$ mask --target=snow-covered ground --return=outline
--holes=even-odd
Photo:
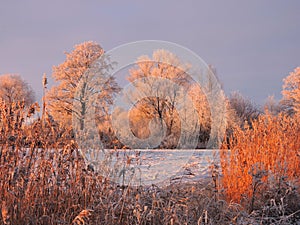
[[[155,149],[151,150],[105,150],[107,154],[110,151],[110,157],[101,163],[98,171],[110,176],[110,178],[122,185],[153,185],[151,184],[162,185],[174,182],[193,182],[211,175],[211,168],[212,163],[218,166],[219,160],[219,150],[210,150],[206,149],[202,150],[166,150],[168,149],[162,150]]]
[[[211,176],[212,164],[219,166],[219,150],[212,149],[190,150],[185,149],[181,150],[166,149],[162,150],[158,149],[140,150],[113,150],[102,150],[85,152],[86,162],[86,166],[91,165],[98,172],[121,185],[132,185],[136,186],[143,185],[167,185],[174,182],[196,182],[204,178]],[[21,157],[30,157],[30,150],[26,148],[21,151]],[[49,156],[57,150],[49,151],[49,150],[44,153],[46,158],[52,158]],[[40,154],[44,149],[37,149]]]

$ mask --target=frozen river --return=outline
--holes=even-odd
[[[210,176],[210,165],[213,163],[218,166],[219,162],[219,150],[212,149],[194,150],[173,150],[165,149],[163,150],[155,149],[149,150],[104,150],[106,154],[100,154],[100,161],[102,162],[95,167],[102,168],[98,170],[113,180],[123,185],[141,185],[162,184],[166,184],[174,182],[194,182],[200,179]]]
[[[86,160],[86,165],[92,165],[92,167],[104,176],[122,185],[150,185],[154,184],[159,185],[164,185],[176,182],[196,182],[204,178],[211,176],[211,165],[214,164],[219,166],[219,150],[213,149],[203,149],[191,150],[185,149],[181,150],[175,149],[162,149],[124,150],[110,150],[90,150],[85,152],[81,152]],[[29,149],[25,149],[23,155],[29,157]]]

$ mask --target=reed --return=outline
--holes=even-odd
[[[120,187],[98,173],[88,169],[78,151],[77,145],[73,138],[72,130],[55,123],[49,116],[45,115],[43,121],[37,119],[30,123],[25,122],[39,109],[37,103],[28,108],[19,103],[9,106],[0,101],[0,186],[1,216],[0,220],[2,224],[130,224],[240,224],[261,221],[269,215],[273,215],[277,222],[292,222],[298,214],[297,209],[297,195],[292,186],[293,179],[297,179],[299,174],[299,153],[295,149],[299,149],[299,130],[295,130],[297,123],[290,118],[284,116],[276,118],[269,116],[263,117],[254,123],[253,129],[236,129],[229,145],[233,153],[229,156],[222,155],[222,174],[217,174],[215,169],[212,169],[212,179],[189,183],[173,183],[160,187],[154,185],[145,187]],[[242,201],[246,195],[248,199],[255,195],[251,215],[248,211],[249,207],[245,206]],[[256,215],[252,212],[266,199],[275,199]],[[262,193],[265,183],[269,184],[267,189]],[[279,209],[285,210],[284,214],[277,213]],[[261,170],[269,172],[261,174]],[[253,181],[256,176],[257,184]],[[277,191],[286,191],[281,193]]]
[[[228,202],[232,201],[242,205],[251,213],[256,210],[260,210],[269,207],[276,202],[276,205],[281,204],[283,208],[278,215],[284,216],[283,210],[288,209],[290,214],[295,213],[300,218],[299,212],[294,213],[300,209],[299,199],[299,192],[300,188],[299,184],[300,170],[300,125],[299,120],[296,116],[292,117],[282,114],[275,116],[267,113],[261,116],[256,120],[252,121],[251,128],[247,124],[242,128],[236,128],[228,142],[223,145],[223,149],[230,149],[230,155],[226,151],[222,151],[221,158],[222,175],[221,182],[222,190],[224,190],[225,197]]]

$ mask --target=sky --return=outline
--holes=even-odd
[[[276,100],[281,98],[282,80],[300,64],[300,1],[294,0],[280,1],[274,0],[256,1],[179,1],[163,0],[141,1],[111,1],[91,0],[87,1],[73,0],[60,0],[46,1],[34,0],[18,1],[14,0],[8,1],[0,0],[0,74],[13,73],[18,73],[32,86],[36,93],[37,100],[40,101],[42,94],[42,77],[44,72],[50,77],[52,73],[52,66],[61,64],[65,59],[64,52],[70,52],[75,44],[91,40],[100,44],[106,51],[125,43],[141,40],[162,40],[176,43],[186,47],[198,54],[205,62],[214,66],[220,79],[226,94],[236,91],[240,92],[246,97],[262,105],[268,96],[274,95]]]

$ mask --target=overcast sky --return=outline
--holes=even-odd
[[[0,74],[11,73],[18,73],[31,84],[37,94],[37,99],[41,98],[41,77],[45,71],[50,77],[52,70],[52,66],[62,63],[65,58],[64,51],[71,51],[73,46],[84,41],[92,40],[97,42],[107,51],[121,44],[138,40],[151,39],[170,41],[185,46],[199,55],[202,59],[216,68],[219,77],[223,84],[226,93],[237,90],[257,103],[262,103],[270,95],[275,95],[276,100],[281,98],[282,79],[288,75],[295,67],[300,66],[300,1],[228,1],[166,1],[162,0],[142,1],[103,1],[99,0],[91,1],[65,1],[61,0],[49,1],[32,0],[20,1],[13,0],[9,1],[0,0]]]

